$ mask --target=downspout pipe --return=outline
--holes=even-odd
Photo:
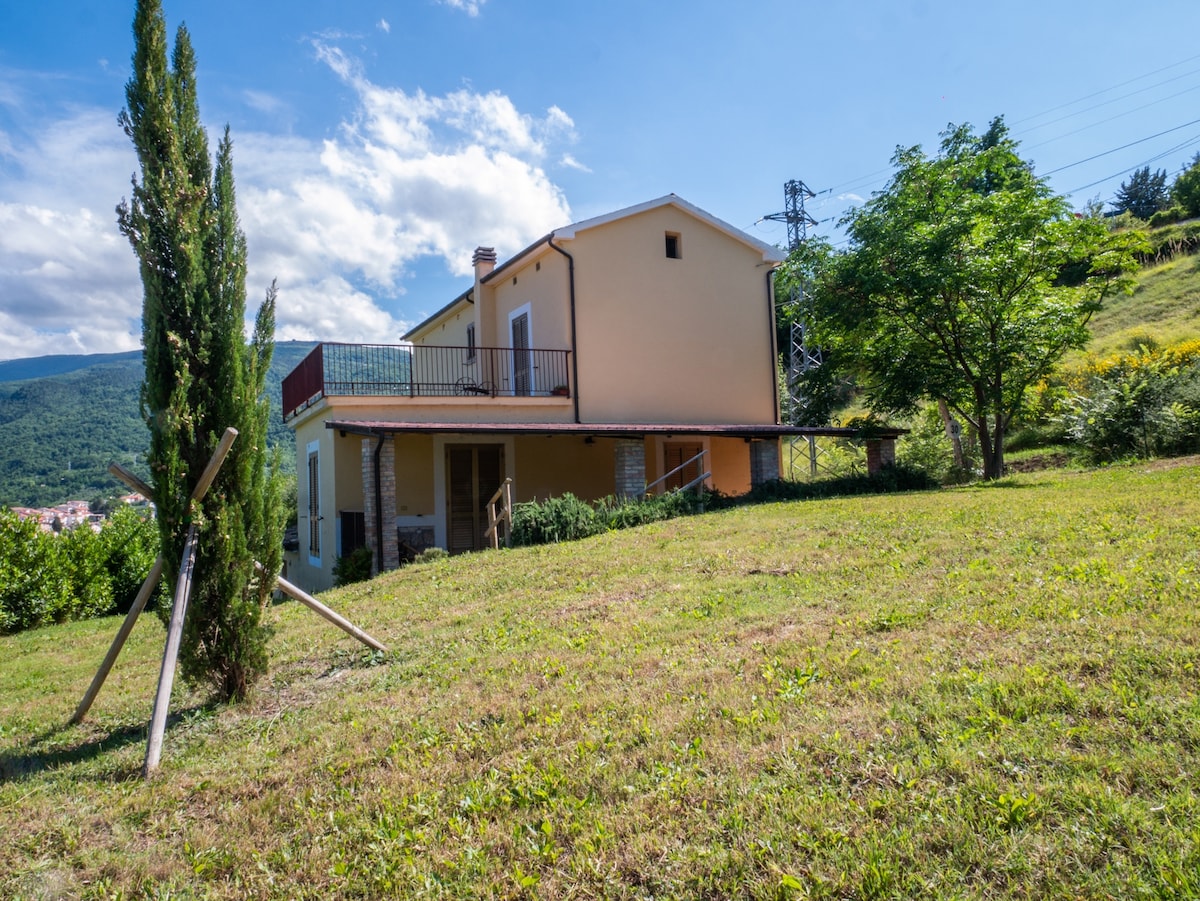
[[[567,258],[569,270],[569,299],[572,357],[572,367],[574,422],[580,424],[579,380],[576,308],[575,272],[574,259],[572,255],[564,249],[554,244],[553,239],[554,235],[552,234],[546,239],[549,246]]]
[[[772,349],[771,358],[773,362],[771,369],[772,390],[776,413],[776,424],[782,424],[782,409],[779,388],[778,370],[780,357],[777,339],[776,305],[774,295],[774,278],[776,270],[771,268],[766,274],[766,293],[769,315],[768,319],[769,333],[769,342]]]
[[[381,455],[383,444],[386,438],[385,433],[379,433],[373,456],[375,508],[376,542],[376,554],[377,574],[382,574],[384,570],[383,512],[382,507],[381,466]]]

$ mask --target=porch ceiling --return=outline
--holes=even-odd
[[[802,427],[772,424],[728,424],[560,423],[489,423],[326,420],[326,428],[366,436],[407,433],[454,434],[509,434],[576,435],[619,438],[640,438],[649,435],[697,435],[750,438],[769,438],[791,436],[861,437],[861,430],[838,427]],[[871,437],[894,438],[906,433],[905,429],[873,430]]]

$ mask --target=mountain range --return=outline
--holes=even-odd
[[[141,350],[123,353],[84,355],[53,355],[0,362],[0,506],[48,506],[68,500],[91,500],[123,494],[127,489],[106,472],[110,462],[117,461],[145,478],[149,433],[139,413],[138,399],[143,373]],[[312,342],[278,342],[267,381],[267,394],[271,404],[269,443],[282,448],[285,469],[294,470],[291,435],[281,418],[281,380],[315,347]]]

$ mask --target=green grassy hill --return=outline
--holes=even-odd
[[[161,774],[149,785],[138,778],[164,633],[157,618],[143,619],[84,726],[64,728],[119,624],[112,618],[0,637],[0,897],[101,899],[670,898],[1194,898],[1200,896],[1200,461],[1013,476],[991,487],[738,508],[554,546],[468,555],[409,568],[322,598],[392,648],[372,654],[295,603],[274,607],[273,670],[244,706],[214,709],[177,691]]]
[[[108,464],[114,460],[147,477],[144,465],[149,435],[138,411],[138,394],[143,372],[140,352],[113,355],[46,357],[0,363],[0,505],[50,506],[62,501],[123,493],[128,490],[106,473]],[[288,342],[278,344],[266,386],[272,405],[269,440],[284,449],[284,466],[294,471],[293,437],[281,420],[281,379],[312,349],[312,343]]]
[[[1138,287],[1132,296],[1120,296],[1107,301],[1103,309],[1094,316],[1091,323],[1092,337],[1089,351],[1104,356],[1121,351],[1135,350],[1147,341],[1163,345],[1200,338],[1200,254],[1178,257],[1168,262],[1145,269],[1141,274]]]

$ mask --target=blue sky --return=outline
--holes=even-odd
[[[946,124],[970,122],[980,130],[1003,114],[1026,157],[1080,208],[1093,197],[1108,201],[1128,172],[1147,164],[1174,174],[1200,150],[1200,2],[1163,0],[1145,15],[1127,2],[1009,2],[1002,5],[915,0],[808,3],[783,0],[547,3],[533,0],[288,0],[163,0],[169,32],[186,23],[197,54],[201,110],[213,147],[226,122],[232,127],[240,215],[250,244],[249,305],[252,311],[273,277],[280,283],[277,338],[393,342],[408,328],[467,287],[472,248],[494,244],[502,260],[553,228],[673,192],[769,243],[786,242],[784,225],[760,219],[783,208],[783,182],[799,178],[819,194],[808,205],[821,234],[837,240],[836,219],[886,184],[895,147],[919,144],[933,151]],[[132,55],[133,0],[0,0],[0,360],[42,354],[111,352],[139,347],[141,294],[133,252],[116,230],[114,206],[127,193],[137,163],[117,123]]]

